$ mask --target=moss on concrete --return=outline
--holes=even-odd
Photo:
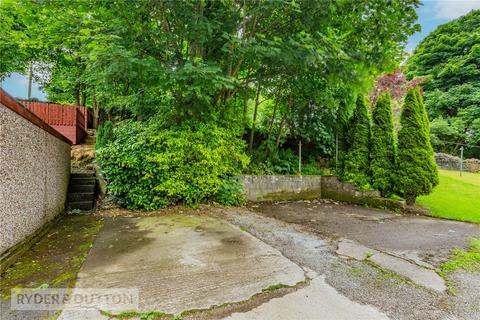
[[[397,200],[393,199],[379,197],[369,196],[358,196],[352,195],[342,192],[331,190],[322,190],[322,198],[328,199],[361,205],[370,207],[390,210],[395,211],[401,210],[403,207],[403,203]]]
[[[11,288],[34,288],[44,285],[61,288],[74,286],[76,279],[76,275],[89,252],[96,235],[103,225],[103,220],[89,216],[65,216],[55,223],[47,233],[11,266],[2,272],[0,283],[0,291],[2,295],[2,299],[9,299]]]
[[[293,201],[302,200],[312,200],[321,198],[321,189],[319,188],[317,189],[313,189],[305,190],[298,192],[283,191],[279,192],[274,192],[264,195],[261,199],[261,201],[276,201],[289,200]]]

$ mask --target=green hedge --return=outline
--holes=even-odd
[[[245,147],[244,142],[230,131],[211,124],[185,124],[176,128],[162,128],[154,122],[150,123],[127,121],[119,125],[114,129],[113,138],[107,145],[97,151],[97,158],[100,164],[103,174],[108,182],[108,188],[127,208],[142,208],[151,210],[178,203],[192,205],[215,199],[221,187],[225,188],[224,179],[239,174],[248,163],[250,159],[244,154]],[[232,201],[230,196],[228,202]]]

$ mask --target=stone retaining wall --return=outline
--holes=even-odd
[[[321,176],[257,176],[249,175],[247,176],[242,176],[241,179],[244,185],[244,189],[247,200],[252,201],[290,200],[309,199],[321,198]]]
[[[460,158],[455,156],[443,153],[435,153],[435,159],[437,164],[440,169],[453,170],[460,170]],[[467,172],[480,173],[480,159],[465,159],[463,165],[463,170]]]
[[[379,191],[360,191],[352,184],[339,181],[336,176],[253,176],[249,175],[240,177],[244,186],[244,190],[247,200],[254,202],[263,201],[298,200],[329,199],[370,206],[395,210],[404,208],[404,202],[380,197]]]
[[[11,248],[39,230],[45,224],[63,212],[68,188],[70,168],[70,144],[67,140],[0,89],[0,223],[1,227],[0,236],[0,254],[3,258]]]

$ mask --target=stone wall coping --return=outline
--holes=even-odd
[[[69,139],[65,137],[45,122],[32,112],[25,107],[19,102],[2,89],[0,87],[0,103],[6,107],[38,127],[64,142],[72,146],[72,144]]]

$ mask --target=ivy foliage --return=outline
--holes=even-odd
[[[423,102],[419,97],[418,89],[411,88],[408,92],[405,98],[400,121],[401,128],[398,134],[398,158],[397,183],[397,190],[406,200],[407,204],[411,205],[415,203],[416,197],[420,195],[429,194],[435,186],[439,183],[438,170],[434,158],[433,150],[430,142],[429,131],[429,123]]]
[[[109,184],[109,189],[127,208],[142,208],[152,210],[178,203],[193,205],[214,199],[221,189],[222,194],[219,200],[232,204],[232,194],[225,198],[225,188],[232,189],[231,185],[225,185],[223,178],[239,174],[249,161],[248,157],[244,153],[244,142],[227,130],[208,123],[185,123],[178,127],[172,128],[160,128],[156,121],[145,123],[127,120],[114,129],[114,136],[112,141],[97,151],[97,158],[102,168],[102,172]]]
[[[366,100],[363,96],[359,96],[356,101],[356,106],[352,117],[350,121],[351,135],[351,146],[346,156],[343,179],[352,182],[361,188],[366,189],[370,188],[371,184],[370,174],[369,170],[370,166],[370,134],[371,126],[369,113]]]
[[[385,93],[379,97],[372,113],[372,126],[371,149],[371,163],[372,187],[379,190],[384,195],[389,195],[393,193],[394,189],[396,165],[396,142],[394,136],[394,130],[391,97],[389,93]]]

